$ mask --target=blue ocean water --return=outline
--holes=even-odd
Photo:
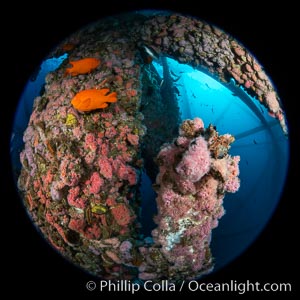
[[[221,83],[203,71],[197,70],[187,65],[179,63],[173,59],[167,58],[167,63],[174,83],[181,120],[199,117],[203,120],[206,127],[211,123],[216,126],[220,134],[231,133],[236,139],[230,151],[230,155],[241,155],[240,169],[241,187],[237,193],[225,195],[224,204],[227,214],[220,220],[219,227],[213,231],[212,246],[212,252],[216,260],[216,269],[223,267],[244,251],[255,239],[268,222],[278,203],[284,184],[287,171],[289,155],[289,143],[277,120],[269,116],[268,112],[258,101],[249,95],[232,81],[228,84]],[[34,98],[39,95],[44,84],[46,75],[57,68],[67,58],[66,54],[58,58],[52,58],[44,61],[41,65],[40,72],[34,81],[29,81],[20,100],[16,113],[11,143],[11,153],[14,169],[20,170],[19,154],[23,147],[22,137],[31,113]],[[143,172],[140,189],[142,196],[142,221],[145,233],[149,234],[155,225],[151,219],[156,212],[155,199],[156,195],[152,188],[152,183],[147,174]],[[163,80],[162,66],[157,62],[152,63]]]
[[[16,173],[21,167],[19,156],[20,152],[23,147],[23,134],[28,124],[30,116],[32,111],[34,100],[41,92],[45,83],[45,78],[48,73],[57,69],[68,56],[68,54],[66,53],[59,57],[55,57],[47,59],[42,62],[36,77],[28,81],[28,82],[24,89],[19,101],[15,115],[12,134],[11,139],[11,147],[10,152],[13,164],[14,170]]]

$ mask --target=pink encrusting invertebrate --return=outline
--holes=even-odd
[[[236,192],[239,188],[240,182],[238,177],[239,173],[239,156],[232,157],[228,153],[233,137],[229,134],[220,136],[211,124],[206,130],[201,119],[197,118],[184,121],[180,128],[180,135],[173,143],[163,145],[157,157],[159,171],[156,181],[155,187],[157,194],[157,203],[158,213],[155,219],[157,226],[152,232],[154,244],[151,248],[141,247],[140,251],[148,258],[142,266],[143,271],[140,275],[141,280],[147,278],[156,264],[162,266],[155,270],[164,270],[164,274],[169,278],[178,279],[178,273],[185,278],[196,278],[211,271],[213,267],[213,261],[210,246],[212,231],[218,224],[218,220],[224,215],[223,200],[226,192]],[[161,274],[151,274],[155,277],[164,276]],[[224,138],[228,147],[224,150]],[[159,255],[154,256],[153,252],[159,251]],[[218,154],[222,151],[222,157]],[[176,269],[177,275],[173,274]]]

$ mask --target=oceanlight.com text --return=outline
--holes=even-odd
[[[245,282],[239,282],[236,280],[232,280],[228,282],[218,283],[203,283],[195,281],[191,281],[187,283],[188,290],[192,291],[209,292],[236,292],[239,294],[243,294],[247,292],[292,292],[292,287],[291,283],[278,283],[274,282],[272,283],[268,283],[252,282],[248,280]]]
[[[243,281],[231,280],[227,282],[217,283],[219,282],[211,283],[199,282],[194,280],[190,281],[182,281],[176,285],[172,282],[167,280],[163,280],[160,282],[153,282],[152,280],[148,280],[142,283],[128,280],[119,280],[115,281],[107,280],[101,280],[100,282],[90,281],[85,284],[88,291],[113,292],[130,292],[133,294],[140,291],[153,292],[179,292],[186,291],[202,293],[219,292],[225,293],[230,292],[241,294],[256,292],[267,292],[265,293],[280,292],[287,293],[292,292],[292,284],[287,282],[277,282],[269,283],[253,282],[249,280]]]

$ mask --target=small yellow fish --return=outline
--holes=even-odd
[[[69,62],[72,66],[71,68],[67,68],[65,74],[66,75],[70,74],[72,76],[76,76],[76,75],[89,73],[100,65],[100,60],[95,58],[85,58],[80,60],[75,61],[71,61]]]
[[[107,207],[101,204],[96,205],[95,203],[93,206],[92,204],[91,211],[92,213],[99,214],[105,214],[107,211],[108,210]]]
[[[109,89],[105,88],[103,89],[97,90],[99,89],[94,89],[84,90],[76,94],[74,98],[71,101],[72,106],[79,111],[81,111],[86,112],[98,109],[107,107],[109,105],[105,102],[116,102],[117,100],[117,93],[113,92],[109,94]]]

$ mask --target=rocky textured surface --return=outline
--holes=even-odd
[[[261,103],[267,107],[270,113],[279,120],[283,129],[287,134],[287,129],[279,98],[270,80],[256,59],[250,54],[248,50],[239,43],[233,38],[219,29],[204,22],[199,20],[179,15],[154,17],[144,22],[141,30],[135,35],[140,35],[144,42],[153,46],[157,52],[173,57],[183,63],[188,63],[195,67],[207,69],[209,73],[214,74],[222,81],[227,82],[232,78],[235,80],[236,84],[243,86],[249,94],[255,96]]]
[[[163,146],[156,159],[159,167],[159,173],[156,179],[155,189],[158,195],[157,199],[158,215],[154,218],[158,226],[151,232],[155,243],[149,247],[141,247],[140,250],[145,259],[139,267],[141,279],[160,279],[165,276],[175,282],[183,278],[191,279],[196,278],[211,271],[213,267],[213,261],[210,248],[212,229],[218,226],[218,219],[224,215],[223,200],[226,192],[235,193],[240,187],[238,163],[241,157],[237,156],[232,157],[227,153],[234,138],[228,134],[219,136],[215,129],[210,125],[206,130],[201,119],[196,118],[184,121],[180,128],[180,134],[174,142]]]
[[[34,108],[27,128],[24,134],[25,148],[21,154],[22,170],[19,179],[19,187],[22,192],[29,212],[36,224],[51,244],[70,260],[94,274],[104,276],[111,276],[117,255],[114,249],[136,237],[137,227],[136,217],[139,199],[136,195],[136,188],[139,178],[139,170],[142,164],[139,152],[140,145],[139,140],[146,132],[141,122],[143,116],[138,112],[140,93],[140,66],[134,63],[135,53],[132,49],[132,45],[120,38],[111,44],[105,43],[100,33],[87,43],[82,43],[69,54],[69,60],[75,60],[86,57],[93,57],[102,61],[98,69],[89,73],[75,76],[66,76],[67,62],[58,69],[47,76],[44,94],[35,99]],[[70,103],[72,98],[80,91],[94,88],[100,89],[107,88],[117,93],[117,101],[105,109],[83,114],[77,111]]]
[[[58,55],[64,52],[64,45],[76,45],[84,43],[88,49],[91,42],[94,38],[96,32],[98,36],[101,33],[106,35],[104,41],[113,42],[122,35],[122,43],[132,43],[133,50],[138,45],[142,43],[149,45],[159,54],[169,56],[183,63],[187,63],[197,68],[202,69],[212,74],[225,83],[230,81],[230,79],[234,79],[237,85],[243,86],[247,92],[258,99],[269,111],[270,115],[278,119],[284,132],[288,131],[285,118],[279,97],[274,88],[271,81],[259,63],[248,50],[231,36],[219,29],[201,20],[177,14],[148,16],[136,13],[132,18],[116,18],[112,17],[109,22],[99,22],[82,30],[68,39],[61,47],[50,55]],[[100,39],[96,46],[103,46]]]

